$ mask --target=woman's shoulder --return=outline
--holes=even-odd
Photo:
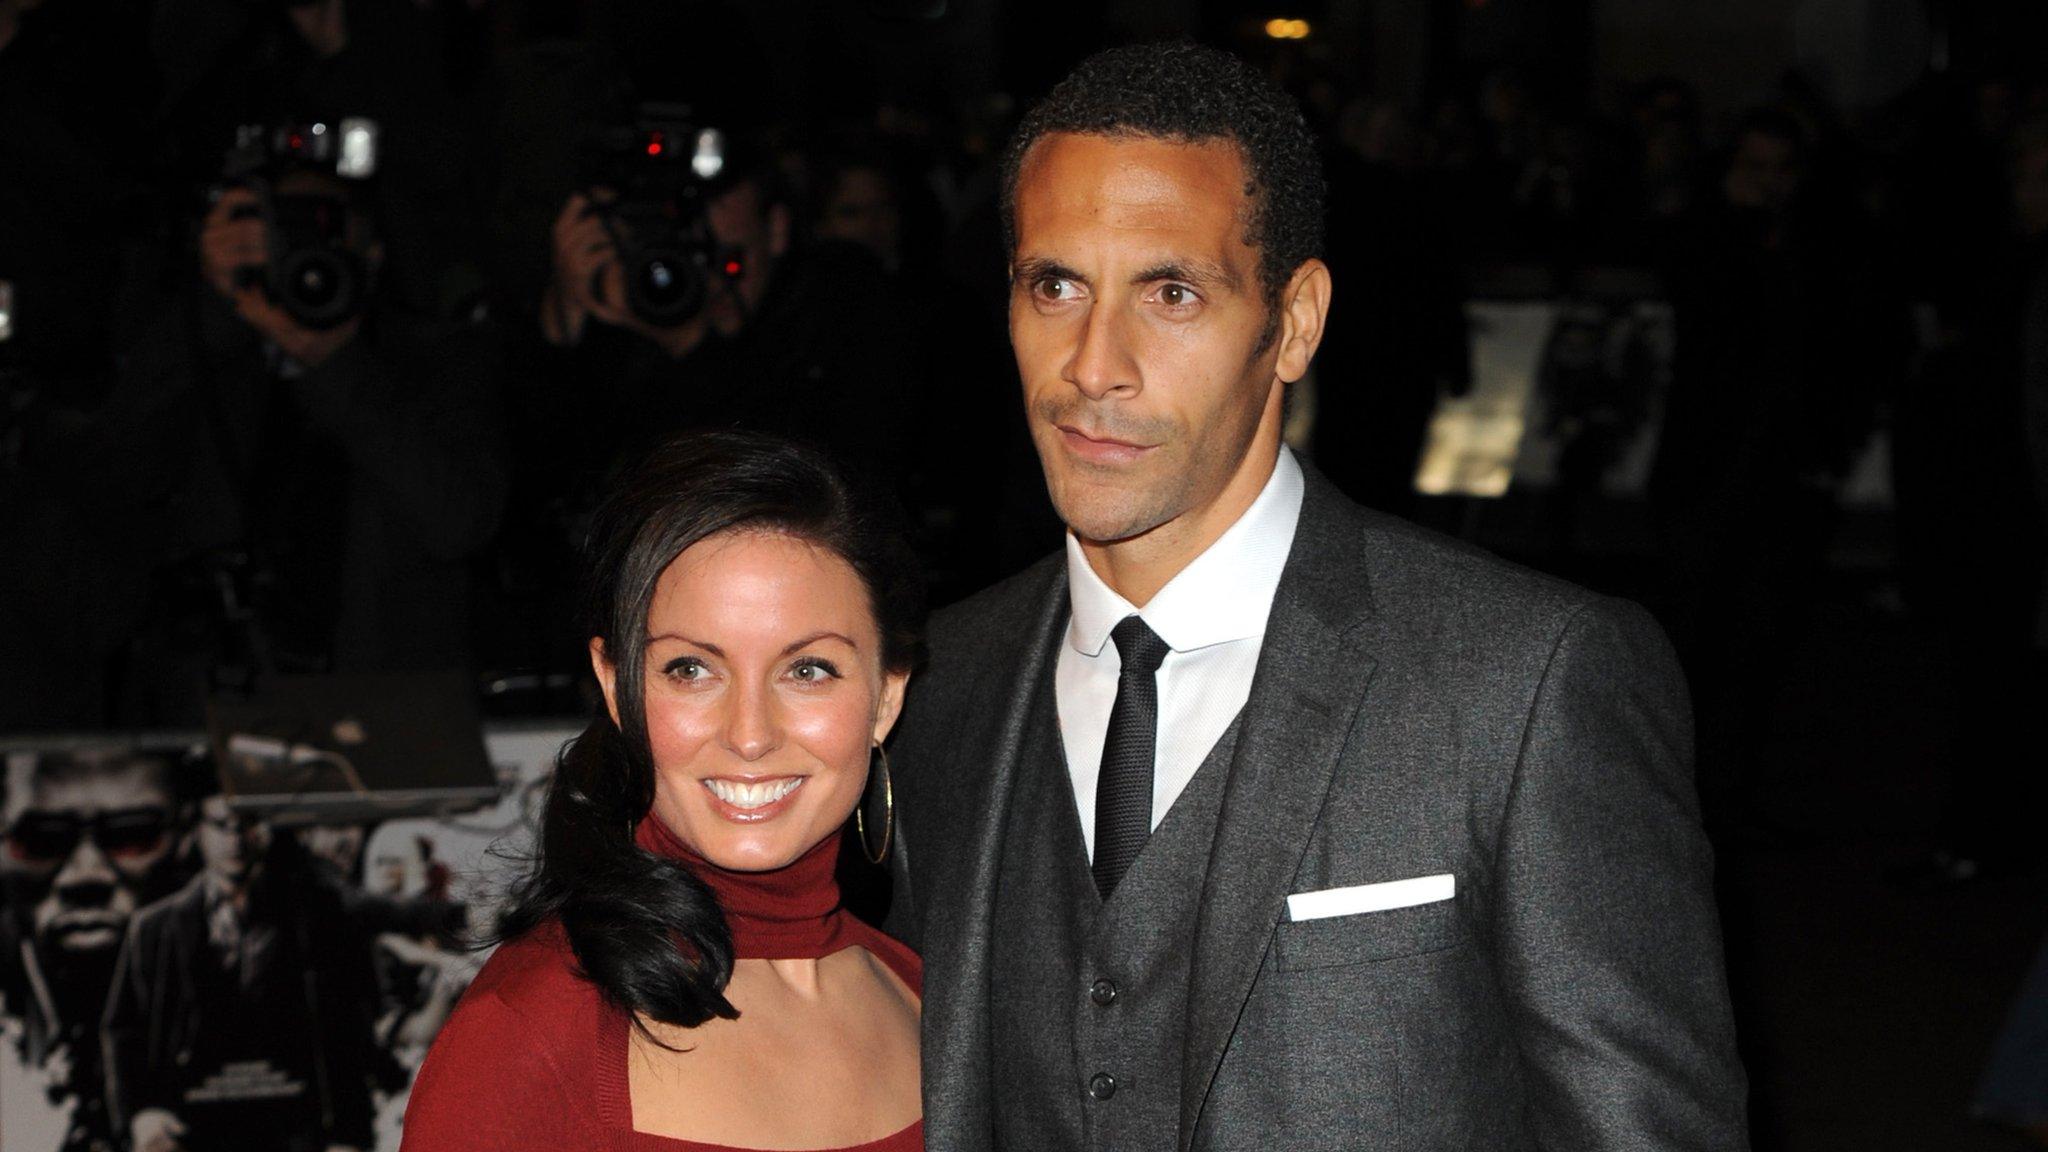
[[[561,1051],[594,1042],[606,1007],[598,989],[579,974],[573,949],[559,924],[550,922],[500,945],[482,967],[444,1025],[434,1047],[459,1060],[473,1053],[487,1059],[513,1045],[550,1064],[574,1066],[577,1053]]]
[[[546,1010],[557,1011],[601,1004],[601,998],[595,986],[579,974],[574,951],[559,921],[548,920],[532,930],[499,945],[475,977],[465,997],[491,997],[516,1010],[531,1011]]]
[[[499,946],[478,974],[439,1033],[417,1077],[406,1114],[404,1151],[462,1152],[550,1147],[544,1136],[569,1125],[595,1132],[597,1099],[602,1088],[594,1074],[604,1005],[598,991],[576,973],[574,953],[559,926],[548,925]]]

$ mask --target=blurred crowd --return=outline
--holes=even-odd
[[[582,649],[574,616],[574,545],[605,477],[639,449],[681,428],[737,424],[810,437],[882,474],[898,488],[941,604],[1016,568],[1057,538],[1014,407],[993,168],[1011,99],[876,76],[829,101],[764,98],[762,53],[742,19],[715,5],[529,0],[0,0],[0,557],[0,731],[191,727],[206,697],[274,672],[468,667],[505,711],[574,712]],[[1726,812],[1743,808],[1771,677],[1820,576],[1851,467],[1886,431],[1905,607],[1939,639],[1961,712],[1956,842],[2010,839],[2012,760],[1998,757],[2038,679],[2048,442],[2048,82],[2024,73],[1941,74],[1853,121],[1795,75],[1727,125],[1675,79],[1639,84],[1602,109],[1508,69],[1432,80],[1427,99],[1401,102],[1283,45],[1253,46],[1302,100],[1327,146],[1336,306],[1299,447],[1364,503],[1426,518],[1411,481],[1432,410],[1474,375],[1465,301],[1522,282],[1558,300],[1592,297],[1619,267],[1671,306],[1676,331],[1647,491],[1665,576],[1659,605],[1688,662],[1701,719],[1704,786]],[[1615,463],[1616,426],[1648,418],[1639,388],[1575,393],[1564,481],[1593,483]],[[1564,389],[1574,348],[1561,325],[1544,375]]]
[[[571,584],[580,527],[611,469],[674,430],[733,423],[809,437],[886,475],[904,496],[936,582],[956,594],[994,575],[1004,552],[985,492],[1001,470],[990,430],[1010,428],[996,243],[973,244],[972,269],[948,268],[947,242],[972,227],[987,144],[937,134],[931,120],[877,98],[849,100],[841,120],[796,124],[753,107],[738,36],[681,23],[666,6],[509,4],[488,8],[367,0],[260,5],[233,0],[0,1],[0,278],[7,298],[0,422],[0,731],[190,726],[207,696],[274,673],[470,667],[533,712],[581,709],[559,690],[580,663]]]

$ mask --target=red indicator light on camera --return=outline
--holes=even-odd
[[[727,276],[732,277],[736,277],[740,275],[742,271],[742,265],[740,261],[736,260],[728,260],[724,266],[724,271]]]
[[[650,156],[660,156],[664,150],[664,134],[660,132],[655,132],[650,135],[646,148],[646,153]]]

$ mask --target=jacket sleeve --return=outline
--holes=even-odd
[[[162,1007],[154,1004],[150,980],[156,972],[161,931],[146,913],[132,918],[118,957],[102,1022],[102,1056],[106,1081],[106,1106],[110,1125],[124,1142],[133,1116],[148,1108],[169,1106],[172,1102],[162,1098],[151,1072],[154,1062],[149,1051],[152,1009]],[[159,1029],[168,1029],[169,1021],[154,1021]]]
[[[1701,827],[1693,773],[1690,713],[1681,675],[1659,629],[1638,608],[1610,601],[1584,606],[1562,627],[1532,701],[1500,831],[1495,868],[1495,935],[1502,981],[1529,1089],[1529,1123],[1540,1147],[1561,1152],[1654,1147],[1675,1152],[1745,1150],[1745,1080],[1735,1047],[1712,884],[1713,857]]]
[[[561,1149],[601,1146],[592,1100],[572,1098],[554,1051],[544,1043],[549,1030],[515,1010],[496,994],[466,996],[439,1032],[415,1080],[405,1112],[400,1152],[554,1152]]]

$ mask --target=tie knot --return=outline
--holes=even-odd
[[[1156,672],[1169,650],[1168,644],[1149,628],[1139,615],[1134,614],[1124,618],[1112,629],[1111,638],[1118,648],[1124,672],[1149,676]]]

